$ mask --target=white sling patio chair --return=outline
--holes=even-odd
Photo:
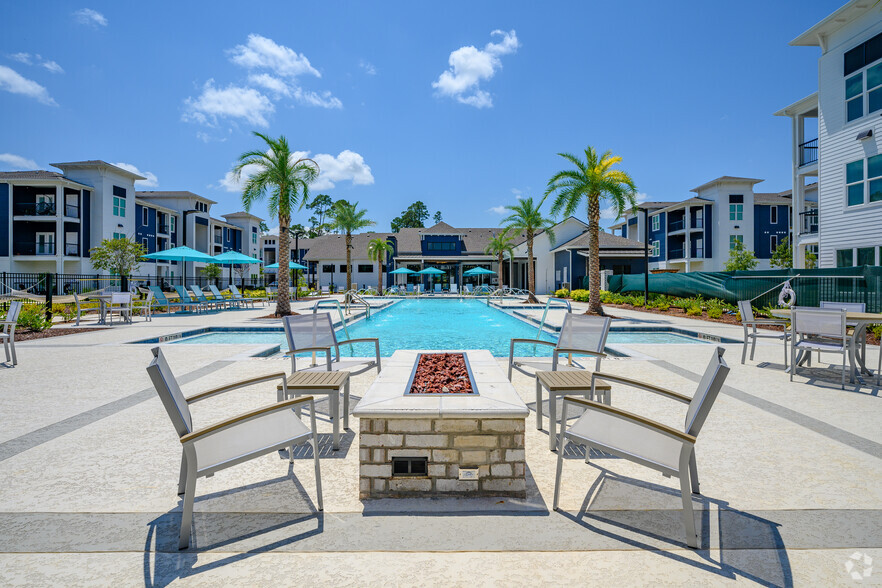
[[[606,356],[604,350],[611,323],[611,318],[592,315],[567,313],[565,317],[557,343],[538,339],[525,339],[519,338],[511,339],[510,346],[508,377],[511,381],[513,368],[527,375],[533,375],[535,370],[547,370],[588,369],[572,361],[572,354],[588,355],[595,358],[594,371],[599,371],[601,359]],[[539,358],[516,361],[514,355],[516,344],[536,344],[554,347],[551,360]],[[569,356],[568,365],[560,365],[559,358],[561,354]]]
[[[140,311],[141,316],[145,317],[145,321],[152,321],[152,308],[154,300],[154,293],[150,290],[146,290],[146,298],[141,302],[133,302],[132,307],[134,311]]]
[[[458,289],[458,285],[455,283],[451,283],[450,286],[450,291],[449,289],[450,294],[457,294],[459,293]]]
[[[258,301],[263,305],[268,302],[268,297],[260,297],[256,298],[243,296],[234,284],[230,284],[229,289],[232,297],[231,299],[242,305],[252,304],[252,309]]]
[[[788,365],[788,360],[787,343],[791,337],[790,333],[786,329],[787,321],[783,319],[759,319],[755,318],[750,301],[738,301],[738,306],[744,333],[744,341],[742,353],[741,363],[744,364],[747,350],[749,343],[751,348],[750,355],[750,360],[753,361],[757,339],[769,339],[782,340],[784,343],[784,361],[785,369]],[[781,326],[785,329],[783,332],[771,331],[758,331],[757,326]]]
[[[338,370],[345,369],[354,375],[362,373],[376,367],[378,374],[381,370],[381,362],[379,342],[378,338],[363,338],[338,341],[333,326],[330,313],[317,313],[304,315],[292,315],[283,317],[283,324],[289,348],[285,355],[290,355],[292,363],[292,372],[298,372],[297,354],[312,353],[312,363],[298,371]],[[340,346],[351,343],[373,343],[375,347],[375,358],[371,360],[358,359],[340,360]],[[318,353],[324,355],[324,363],[316,359]]]
[[[147,370],[180,439],[183,449],[177,494],[183,494],[183,512],[179,538],[179,549],[187,549],[190,541],[196,478],[212,476],[216,472],[285,448],[289,448],[289,460],[293,462],[293,445],[311,443],[313,448],[318,510],[323,510],[319,458],[313,396],[308,396],[287,400],[286,374],[282,372],[253,378],[219,387],[184,398],[173,372],[168,365],[160,347],[152,349],[154,357]],[[279,401],[194,431],[189,405],[225,392],[262,382],[281,379],[283,389],[276,395]],[[292,410],[308,403],[311,415],[311,426],[307,427]]]
[[[568,405],[575,404],[586,410],[569,429],[561,426],[553,505],[554,511],[558,510],[565,438],[585,447],[587,463],[591,447],[658,471],[667,476],[679,477],[683,510],[682,514],[687,546],[698,549],[698,536],[696,532],[691,493],[699,494],[699,483],[694,450],[698,435],[730,371],[723,357],[724,349],[718,346],[692,398],[654,385],[604,373],[595,373],[593,377],[645,390],[688,405],[684,429],[680,430],[606,404],[571,396],[564,396],[562,422],[566,424]]]
[[[5,317],[0,323],[0,339],[3,343],[7,362],[11,362],[13,366],[17,365],[17,359],[15,349],[15,338],[14,340],[16,326],[19,314],[23,304],[19,299],[11,301]]]
[[[846,365],[854,365],[854,350],[851,337],[847,334],[846,317],[847,311],[843,309],[825,309],[806,307],[793,307],[791,317],[791,332],[792,336],[791,353],[791,365],[790,380],[793,381],[793,377],[797,369],[797,352],[806,352],[810,355],[811,351],[819,351],[837,353],[842,354],[842,376],[841,389],[845,388],[846,372],[852,369]]]
[[[113,292],[108,307],[109,323],[113,325],[113,315],[115,311],[122,321],[132,323],[132,294],[129,292]]]

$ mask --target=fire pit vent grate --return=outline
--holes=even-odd
[[[403,477],[428,476],[428,457],[397,457],[392,459],[392,473],[393,477]]]

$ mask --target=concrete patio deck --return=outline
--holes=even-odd
[[[849,573],[868,570],[867,555],[877,567],[860,585],[882,584],[882,406],[875,380],[839,389],[839,372],[819,362],[789,381],[779,344],[758,344],[755,361],[740,365],[741,345],[723,345],[732,372],[697,442],[697,460],[703,495],[694,497],[701,527],[702,550],[689,550],[683,542],[678,481],[624,461],[597,454],[587,466],[581,448],[566,447],[560,513],[551,510],[556,454],[549,452],[547,436],[528,416],[526,433],[527,499],[415,499],[358,501],[358,419],[342,438],[340,452],[332,451],[326,400],[318,403],[325,511],[316,513],[311,448],[301,448],[292,466],[284,455],[266,456],[197,481],[193,548],[177,551],[180,501],[175,491],[180,461],[180,443],[146,373],[151,346],[127,343],[198,327],[274,324],[259,318],[272,310],[261,308],[195,316],[155,316],[154,321],[17,344],[19,366],[0,366],[0,579],[2,585],[306,585],[515,585],[612,583],[628,585],[715,585],[743,581],[772,586],[857,584]],[[287,360],[242,358],[254,345],[170,345],[163,348],[187,395],[233,380],[291,368]],[[648,381],[691,395],[715,346],[708,344],[658,345],[629,345],[640,357],[605,361],[602,370]],[[193,406],[196,427],[275,401],[275,383],[238,390]],[[612,404],[680,428],[686,411],[682,405],[629,388],[613,386]],[[615,309],[615,325],[674,326],[740,340],[741,327]],[[535,409],[533,380],[516,373],[513,385],[529,407]],[[353,407],[377,374],[371,371],[352,378]],[[868,351],[868,365],[875,366],[878,348]]]

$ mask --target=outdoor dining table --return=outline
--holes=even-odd
[[[851,363],[850,382],[855,383],[855,374],[862,375],[872,375],[871,371],[866,367],[866,328],[872,324],[882,323],[882,313],[875,313],[848,311],[846,315],[846,324],[855,327],[851,337],[853,353],[848,355]],[[771,312],[774,316],[787,319],[791,318],[791,309],[778,309]],[[808,358],[808,354],[801,354],[797,362],[801,366]]]

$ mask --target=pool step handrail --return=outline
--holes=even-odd
[[[344,295],[344,302],[346,313],[351,314],[350,307],[355,300],[366,307],[366,319],[370,319],[371,307],[355,290],[349,290]]]
[[[342,306],[340,304],[336,299],[322,299],[315,302],[313,306],[313,314],[316,314],[321,306],[329,304],[335,306],[338,311],[344,332],[347,339],[351,338],[348,332],[347,326]]]
[[[572,313],[572,309],[571,305],[569,301],[565,299],[556,297],[549,297],[546,303],[540,323],[538,329],[537,338],[541,337],[545,323],[547,313],[553,302],[558,302],[563,303],[567,310],[567,313]]]

